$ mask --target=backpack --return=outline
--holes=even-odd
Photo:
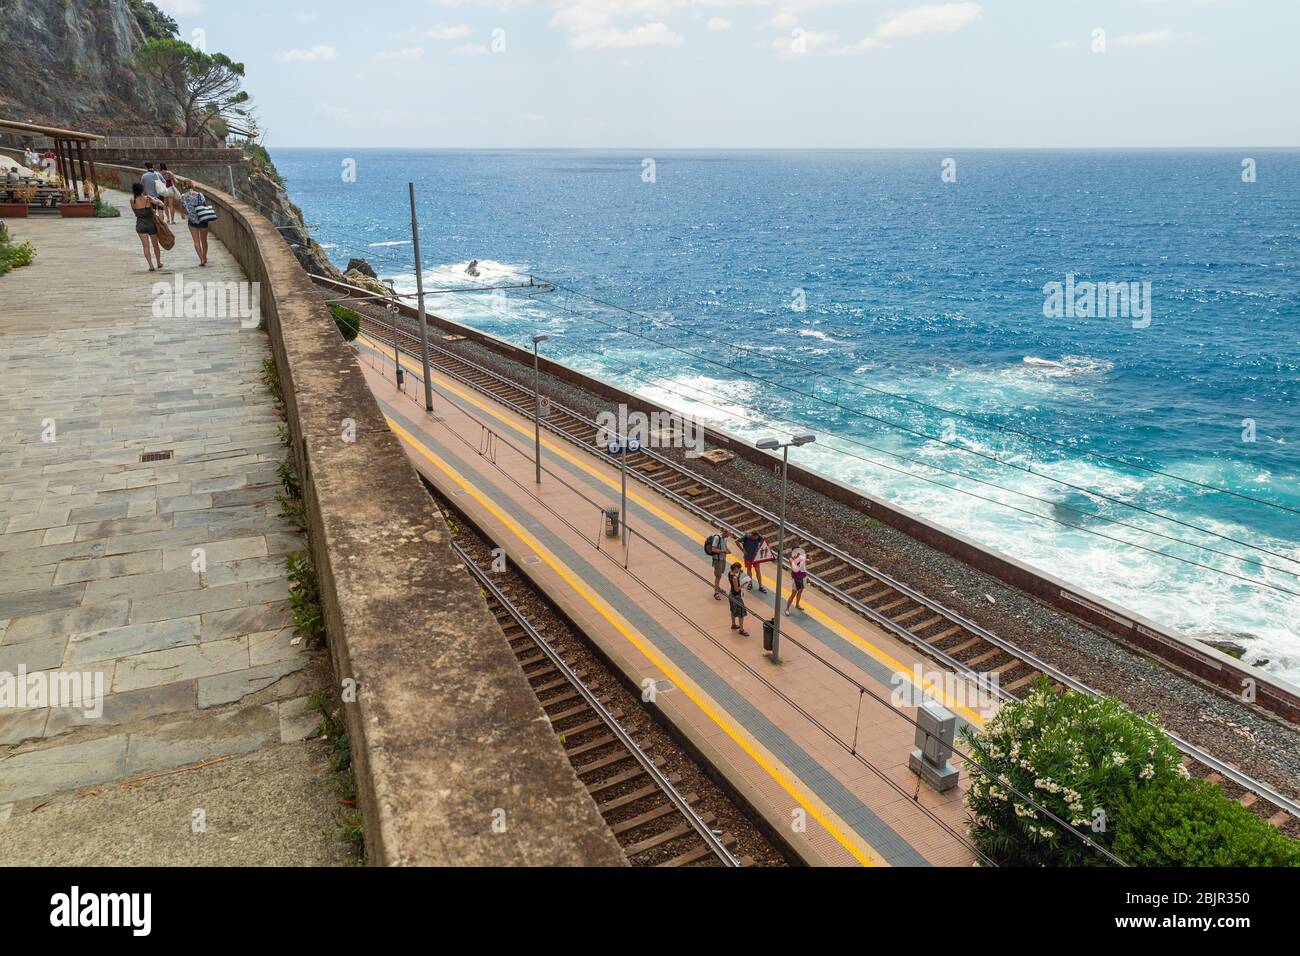
[[[714,543],[720,536],[715,534],[707,536],[704,540],[703,545],[704,553],[711,558],[714,557],[713,549],[714,547]]]

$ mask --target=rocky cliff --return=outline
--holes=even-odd
[[[130,65],[133,52],[145,39],[144,28],[126,0],[2,0],[0,10],[0,117],[41,124],[124,134],[148,135],[173,134],[175,114],[147,84],[141,84]]]

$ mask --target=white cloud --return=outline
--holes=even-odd
[[[731,29],[731,22],[721,17],[716,16],[709,19],[705,25],[705,29],[709,31],[725,31]]]
[[[877,27],[874,36],[882,39],[936,32],[956,32],[980,17],[982,12],[978,3],[968,2],[939,4],[916,7],[892,16]]]
[[[1146,46],[1161,45],[1173,39],[1173,34],[1169,28],[1138,34],[1121,35],[1115,38],[1114,43],[1119,46]]]
[[[375,54],[375,59],[379,61],[413,61],[422,59],[425,54],[425,50],[421,47],[410,47],[397,50],[381,51]]]
[[[1054,48],[1061,49],[1077,49],[1080,45],[1076,40],[1064,39],[1056,41],[1053,45]]]
[[[490,52],[487,44],[477,43],[468,43],[455,46],[449,50],[450,55],[457,56],[474,56],[485,55]]]
[[[832,53],[841,49],[838,34],[834,32],[822,32],[799,29],[792,32],[792,36],[773,39],[771,47],[786,56],[796,56],[809,54]]]
[[[437,41],[442,41],[462,38],[469,35],[471,31],[468,25],[464,23],[452,25],[439,24],[427,30],[423,34],[426,38]]]
[[[673,0],[564,0],[557,4],[557,9],[551,20],[552,24],[564,27],[575,33],[589,33],[611,25],[619,20],[662,18],[671,13],[679,4]]]
[[[978,19],[983,14],[979,3],[964,2],[927,5],[914,7],[895,14],[880,22],[873,32],[855,43],[841,44],[835,33],[824,33],[796,28],[792,33],[803,35],[802,52],[795,49],[796,37],[774,40],[772,47],[783,52],[849,56],[884,47],[889,40],[929,33],[949,33],[958,31]],[[798,22],[794,4],[787,1],[786,5],[770,22],[770,26],[781,27]],[[812,6],[818,0],[802,0],[804,8]]]
[[[307,49],[295,49],[280,51],[275,54],[275,59],[284,62],[308,62],[331,61],[336,58],[336,47],[325,45],[317,45]]]
[[[612,27],[603,27],[577,32],[570,40],[570,45],[578,49],[625,49],[652,46],[680,46],[684,40],[680,35],[673,32],[663,22],[654,22],[635,26],[627,29]]]

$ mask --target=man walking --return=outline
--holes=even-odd
[[[146,171],[141,178],[141,183],[146,195],[153,199],[160,199],[159,189],[165,182],[163,178],[154,168],[153,162],[145,163]]]
[[[751,591],[756,581],[760,593],[768,593],[763,584],[760,565],[764,561],[773,559],[770,553],[770,548],[766,548],[766,540],[762,534],[752,529],[740,539],[744,560],[744,569],[752,578],[748,586]]]
[[[727,569],[727,558],[729,554],[729,541],[730,531],[725,527],[719,527],[716,533],[710,536],[706,541],[705,550],[712,560],[715,577],[715,587],[714,596],[715,600],[722,600],[723,594],[720,584],[721,580]]]

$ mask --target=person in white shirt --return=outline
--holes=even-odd
[[[146,163],[146,171],[140,181],[146,195],[153,199],[160,199],[159,188],[165,185],[165,181],[159,173],[155,171],[152,163]]]

